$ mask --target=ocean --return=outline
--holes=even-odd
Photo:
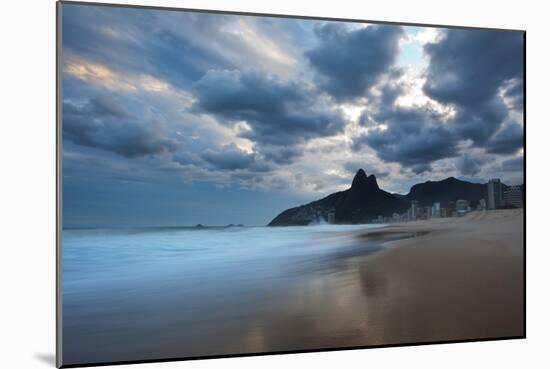
[[[381,248],[380,243],[367,242],[356,236],[363,231],[384,225],[317,225],[300,227],[178,227],[123,229],[78,229],[62,230],[62,306],[64,364],[93,363],[279,351],[287,349],[316,348],[318,341],[304,334],[330,334],[311,326],[322,322],[329,313],[323,306],[323,301],[350,296],[344,289],[357,288],[353,275],[359,258]],[[341,313],[360,314],[361,301],[344,301]]]

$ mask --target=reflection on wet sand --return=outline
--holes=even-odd
[[[383,238],[413,232],[419,237],[399,241],[397,247],[364,256],[352,257],[339,264],[339,268],[331,273],[322,273],[303,280],[281,307],[278,315],[272,318],[273,323],[260,327],[256,334],[262,337],[262,347],[246,346],[251,351],[268,351],[390,344],[503,337],[519,337],[524,334],[523,317],[523,224],[521,211],[497,211],[482,217],[436,221],[431,223],[408,225],[370,233],[364,238]]]

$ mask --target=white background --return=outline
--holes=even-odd
[[[130,3],[182,7],[379,20],[523,29],[527,29],[527,156],[528,160],[527,265],[527,340],[522,340],[347,351],[323,353],[149,364],[131,367],[136,368],[266,368],[318,366],[322,368],[345,367],[473,368],[484,367],[518,368],[523,367],[549,367],[546,352],[550,338],[548,313],[550,314],[549,294],[550,244],[547,235],[550,189],[547,184],[550,154],[548,107],[549,32],[548,15],[543,1],[433,0],[377,0],[367,1],[348,0],[328,1],[269,0],[135,1]],[[13,0],[2,2],[0,28],[0,95],[0,263],[1,302],[0,307],[0,368],[52,368],[54,364],[55,339],[55,116],[55,4],[53,0]]]

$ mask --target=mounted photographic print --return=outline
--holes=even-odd
[[[382,22],[69,2],[60,2],[58,12],[58,365],[63,367],[437,343],[525,337],[524,88],[525,32]]]

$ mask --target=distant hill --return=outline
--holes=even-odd
[[[388,217],[395,213],[402,214],[409,208],[411,201],[416,200],[422,206],[431,205],[435,202],[440,202],[443,207],[450,201],[455,201],[459,199],[467,200],[476,202],[486,197],[486,185],[468,182],[451,177],[441,181],[430,181],[412,186],[410,191],[407,195],[392,194],[379,188],[375,175],[368,176],[363,169],[359,169],[356,174],[349,189],[334,193],[322,199],[303,205],[285,210],[274,218],[268,225],[273,226],[307,225],[319,221],[326,221],[332,218],[333,223],[348,224],[356,224],[370,222],[379,216]]]
[[[440,202],[444,206],[450,201],[455,201],[461,199],[476,202],[487,196],[487,188],[486,184],[473,183],[457,179],[453,177],[450,177],[441,181],[429,181],[412,186],[410,192],[403,197],[409,202],[413,200],[418,201],[421,206],[426,206],[431,205],[436,202]]]

